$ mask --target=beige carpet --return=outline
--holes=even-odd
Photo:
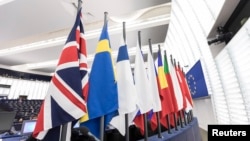
[[[202,141],[208,141],[208,138],[207,131],[201,128],[200,129],[200,130]]]

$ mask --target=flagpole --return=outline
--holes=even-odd
[[[190,110],[190,121],[194,120],[193,119],[193,112],[194,111]]]
[[[68,141],[66,140],[67,136],[66,138],[67,133],[67,129],[68,127],[67,123],[62,125],[61,125],[60,129],[61,128],[60,132],[61,131],[60,137],[60,141]]]
[[[151,40],[152,39],[148,39],[150,52],[153,58],[153,56],[152,45]]]
[[[190,116],[190,123],[193,119],[193,110],[192,109],[188,112]],[[183,68],[182,70],[183,74],[186,75],[184,71],[183,72]]]
[[[141,50],[141,31],[138,31],[138,41],[139,47]]]
[[[156,112],[157,122],[158,136],[158,138],[162,138],[161,129],[160,117],[159,112]],[[147,40],[149,41],[149,46],[150,52],[153,58],[152,47],[151,39]],[[159,48],[160,50],[160,45]]]
[[[105,129],[104,124],[104,116],[101,116],[100,123],[100,141],[104,141],[104,134],[105,132],[104,127]],[[107,22],[107,18],[108,12],[105,11],[104,14],[104,24],[108,23]]]
[[[126,112],[125,117],[125,135],[126,141],[129,141],[129,135],[130,137],[129,132],[129,126],[128,119],[128,115]],[[126,45],[126,22],[123,22],[123,39]]]
[[[178,130],[178,120],[180,125],[181,124],[180,117],[181,119],[181,114],[178,119],[178,117],[176,117],[176,130]],[[175,69],[176,65],[175,59],[172,58],[172,60],[173,64],[172,65],[174,66],[174,70],[176,73]],[[178,116],[178,112],[179,114],[180,112],[179,110],[176,114],[175,112],[175,116]]]
[[[72,134],[70,133],[68,133],[68,128],[72,129],[70,128],[72,127],[67,127],[72,124],[64,123],[66,124],[61,125],[60,129],[61,127],[60,134],[60,139],[59,137],[60,141],[67,141],[68,140],[67,137],[68,137],[67,134]],[[76,14],[78,14],[78,12],[81,8],[82,4],[82,0],[78,0],[78,5]],[[71,132],[71,130],[69,131]]]
[[[148,134],[147,121],[147,114],[145,113],[143,114],[144,122],[144,141],[147,141],[148,139]],[[138,31],[138,42],[140,50],[141,50],[141,31]]]
[[[123,22],[123,37],[125,44],[126,42],[126,22]]]
[[[187,120],[186,119],[185,112],[186,111],[182,110],[183,117],[184,119],[184,123],[186,127],[187,124]]]
[[[171,134],[171,130],[170,121],[171,112],[170,114],[168,114],[166,118],[167,118],[166,121],[167,119],[168,127],[168,133]],[[164,50],[164,56],[166,61],[168,61],[167,56],[166,50]]]
[[[186,114],[184,110],[183,109],[183,115],[186,115],[184,116],[185,118],[185,124],[187,125],[189,122],[189,114],[191,110],[189,110]],[[184,72],[183,68],[181,69],[184,76],[186,76],[185,72]]]
[[[82,0],[78,0],[78,3],[77,12],[81,9],[82,5]]]
[[[177,119],[176,114],[178,113],[175,112],[173,113],[175,125],[175,130],[178,131],[177,123]],[[173,67],[174,64],[172,55],[170,55],[171,64]]]
[[[175,125],[175,130],[178,131],[177,123],[176,114],[175,112],[173,113]]]
[[[169,114],[167,114],[166,121],[167,119],[168,127],[168,133],[171,134],[172,133],[171,130],[170,121],[170,117],[169,117],[171,113]]]
[[[179,113],[179,121],[182,129],[184,127],[183,125],[182,116],[182,112],[181,114],[182,110],[180,110]]]
[[[178,111],[177,115],[179,112],[179,118],[176,120],[178,120],[181,127],[182,128],[183,128],[182,117],[181,111],[182,110]],[[173,59],[174,63],[174,68],[176,72],[177,63],[176,65],[176,61],[177,60]]]
[[[101,116],[100,123],[100,141],[104,141],[104,116]]]
[[[185,109],[184,109],[182,110],[181,111],[183,116],[184,122],[185,127],[187,124],[185,113]],[[178,67],[180,71],[181,69],[181,73],[185,74],[183,72],[183,68],[180,67],[180,63],[178,61]],[[186,100],[185,97],[184,99]],[[184,83],[184,82],[183,81],[183,83]]]

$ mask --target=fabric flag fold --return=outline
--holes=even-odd
[[[183,102],[184,100],[183,105],[184,103],[183,107],[186,112],[190,111],[193,107],[193,103],[190,92],[188,88],[188,87],[187,83],[186,78],[183,72],[180,68],[181,67],[177,67],[177,74],[178,78],[181,88],[183,96]]]
[[[150,94],[152,94],[154,99],[153,100],[153,108],[152,112],[154,112],[151,118],[151,129],[154,130],[156,129],[157,125],[157,121],[156,112],[159,112],[166,107],[162,107],[162,105],[159,90],[158,83],[159,83],[158,79],[158,75],[154,61],[151,53],[149,49],[148,52],[148,57],[147,68],[148,76],[150,84],[149,90],[150,88]]]
[[[60,131],[62,125],[69,125],[69,128],[67,129],[68,133],[71,133],[71,129],[71,122],[74,122],[84,115],[85,115],[87,111],[86,107],[86,103],[84,99],[87,95],[88,89],[87,58],[86,47],[86,42],[84,38],[82,21],[81,20],[81,10],[79,10],[73,27],[70,33],[62,51],[57,67],[54,74],[52,78],[48,89],[47,94],[41,106],[36,125],[33,133],[33,137],[40,140],[47,141],[56,141],[60,139]],[[71,134],[68,134],[69,136],[65,137],[69,140]]]
[[[152,109],[153,105],[152,99],[152,94],[149,93],[149,82],[147,73],[145,64],[143,59],[143,55],[140,48],[139,49],[139,45],[137,43],[136,52],[135,62],[134,75],[134,79],[137,92],[139,100],[138,101],[139,109],[141,114],[147,113],[148,112]]]
[[[145,114],[151,110],[152,110],[153,106],[153,100],[152,94],[148,93],[150,92],[149,86],[150,88],[150,86],[147,73],[145,64],[143,59],[143,55],[140,48],[138,43],[137,42],[136,53],[135,62],[134,75],[134,79],[137,92],[138,96],[138,100],[139,110],[134,120],[135,125],[139,128],[142,134],[144,133],[144,127],[143,114]]]
[[[178,80],[175,67],[174,64],[170,64],[169,69],[170,74],[171,76],[173,87],[174,92],[176,101],[177,103],[177,107],[174,108],[176,108],[175,111],[176,112],[180,111],[183,107],[183,98],[180,86]]]
[[[137,105],[137,101],[138,99],[133,77],[130,63],[129,58],[127,47],[127,46],[122,39],[122,43],[120,47],[119,47],[116,66],[117,82],[118,90],[119,110],[119,116],[114,117],[111,121],[110,124],[114,126],[124,137],[125,135],[125,127],[126,129],[125,122],[125,114],[128,114],[128,120],[129,124],[132,124],[132,122],[135,116],[134,112],[138,109]]]
[[[99,138],[101,134],[100,129],[101,122],[100,121],[103,116],[104,120],[104,129],[108,125],[113,117],[118,115],[118,96],[117,83],[113,63],[109,38],[107,26],[107,21],[105,21],[99,41],[97,45],[96,52],[93,62],[89,78],[89,91],[87,100],[88,118],[80,120],[80,126],[84,126],[88,128],[92,134]]]
[[[164,73],[165,73],[168,84],[171,97],[171,100],[173,108],[172,110],[173,110],[171,115],[173,116],[169,116],[170,122],[171,125],[174,126],[175,126],[175,123],[173,115],[174,114],[178,112],[178,107],[177,100],[175,94],[173,82],[169,67],[169,65],[166,50],[164,50]],[[171,62],[170,65],[172,65]]]
[[[172,97],[170,89],[169,83],[165,74],[164,69],[162,58],[161,50],[159,50],[158,53],[158,58],[157,56],[158,64],[158,76],[159,90],[161,98],[162,110],[160,113],[160,121],[163,126],[167,128],[168,128],[167,120],[166,116],[174,112],[174,108],[172,100]],[[152,127],[156,128],[155,126],[155,122],[152,122]]]
[[[178,81],[181,91],[183,100],[183,107],[182,105],[183,109],[185,109],[187,108],[187,104],[186,93],[184,83],[185,85],[183,78],[182,77],[182,73],[179,66],[177,66],[175,67],[176,73],[176,74]]]
[[[209,95],[203,71],[201,62],[199,59],[187,73],[186,72],[186,77],[187,81],[190,91],[191,95],[193,99],[198,98],[205,97]]]
[[[172,109],[173,107],[172,111],[173,110],[172,112],[178,112],[178,108],[177,101],[175,97],[174,89],[172,80],[171,75],[169,69],[168,61],[166,53],[166,51],[164,51],[164,72],[167,80],[170,93],[171,97],[172,107],[173,105]]]
[[[182,76],[184,83],[184,88],[186,92],[187,107],[185,110],[187,112],[188,112],[193,109],[194,105],[193,100],[191,96],[191,95],[188,85],[185,73],[182,71]]]
[[[149,91],[151,96],[152,94],[152,103],[153,101],[152,108],[153,112],[158,112],[162,110],[162,107],[159,93],[157,81],[157,73],[156,69],[152,55],[150,51],[150,49],[148,49],[147,58],[147,71],[149,83]]]

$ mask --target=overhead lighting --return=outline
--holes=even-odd
[[[0,6],[11,2],[15,0],[0,0]]]
[[[29,51],[34,50],[62,45],[64,44],[67,38],[67,36],[62,36],[60,37],[59,37],[47,40],[40,41],[28,44],[21,45],[0,50],[0,56],[13,55],[17,53],[20,53]],[[128,22],[126,25],[126,30],[129,31],[135,30],[140,30],[146,28],[157,26],[161,25],[168,24],[170,20],[170,16],[169,14],[165,14],[165,15],[158,16],[153,18],[149,18],[146,20],[139,21],[133,22]],[[15,69],[25,70],[27,71],[42,68],[46,68],[46,66],[55,66],[55,68],[58,61],[59,60],[53,60],[51,61],[36,63],[25,64],[13,66],[10,68]],[[101,29],[96,29],[98,30],[94,30],[86,32],[85,33],[85,38],[88,39],[92,39],[97,37],[100,35]],[[117,24],[117,25],[110,27],[109,28],[109,33],[110,35],[120,33],[122,28],[122,26]],[[129,47],[128,50],[129,55],[132,56],[136,54],[136,47]],[[88,62],[92,62],[94,58],[94,54],[89,54],[87,58]],[[148,45],[146,46],[142,46],[141,50],[144,54],[149,49]],[[156,45],[152,45],[152,49],[155,53],[158,49],[158,44]],[[115,51],[111,53],[113,57],[116,58],[118,53],[119,52]],[[133,67],[133,64],[131,64],[131,67]]]
[[[66,40],[66,36],[64,37],[60,37],[47,40],[31,43],[29,44],[21,45],[9,48],[0,50],[0,56],[4,56],[18,53],[34,50],[50,47],[58,45],[62,45]]]
[[[21,45],[0,50],[0,56],[12,55],[13,54],[25,52],[49,47],[53,47],[59,45],[63,45],[65,42],[67,38],[67,36],[61,36],[63,37],[59,37],[47,40],[40,41],[28,44]],[[169,13],[165,15],[159,16],[155,18],[148,19],[145,21],[140,21],[132,23],[127,23],[126,29],[128,30],[126,31],[139,30],[150,27],[168,24],[170,19]],[[100,34],[101,29],[96,29],[98,30],[89,31],[85,33],[85,38],[88,39],[92,39],[98,37]],[[121,31],[122,27],[121,25],[117,25],[109,28],[109,33],[110,35],[120,33],[122,30]]]
[[[35,63],[31,63],[20,65],[13,66],[10,68],[14,69],[29,70],[43,68],[54,66],[55,68],[58,62],[58,59],[55,59],[57,60],[53,60],[44,62]],[[128,48],[128,52],[129,56],[134,56],[136,53],[136,47],[130,47],[132,48]],[[89,54],[87,58],[88,63],[89,62],[92,62],[94,59],[94,55],[96,54]],[[141,49],[144,54],[146,54],[149,48],[148,45],[144,45],[146,46],[142,46]],[[153,52],[157,52],[158,50],[158,45],[154,44],[153,46],[152,44],[152,50]],[[113,58],[116,58],[118,54],[118,51],[112,51],[112,54]]]

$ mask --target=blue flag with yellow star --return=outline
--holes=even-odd
[[[208,96],[208,92],[207,87],[204,76],[202,67],[201,62],[199,59],[190,70],[186,73],[186,77],[188,85],[191,95],[193,99],[197,98],[206,97]]]

